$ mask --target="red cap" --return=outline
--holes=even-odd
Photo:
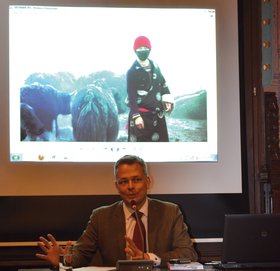
[[[150,40],[146,37],[144,36],[140,36],[136,38],[134,44],[134,51],[135,51],[140,47],[144,46],[150,49],[151,49],[151,45]]]

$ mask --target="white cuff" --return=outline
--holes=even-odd
[[[132,119],[135,120],[137,118],[142,116],[138,113],[136,113],[132,115]]]
[[[159,266],[161,263],[161,258],[160,258],[156,255],[152,253],[147,253],[149,256],[150,260],[153,260],[154,262],[154,266]]]

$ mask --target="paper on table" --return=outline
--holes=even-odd
[[[190,262],[192,263],[180,264],[172,264],[168,263],[168,268],[170,271],[183,270],[204,270],[204,268],[202,264],[198,262]]]
[[[88,267],[76,268],[72,270],[79,271],[111,271],[116,270],[116,267],[102,267],[90,266]]]

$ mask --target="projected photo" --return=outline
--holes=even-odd
[[[80,161],[84,162],[113,161],[123,153],[136,153],[143,156],[147,161],[217,161],[217,98],[215,10],[207,9],[82,7],[26,6],[10,6],[10,44],[10,145],[11,161]]]

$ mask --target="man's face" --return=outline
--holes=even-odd
[[[150,186],[150,178],[144,174],[143,169],[138,163],[133,164],[124,164],[119,166],[116,175],[116,181],[115,185],[121,197],[127,206],[130,206],[130,201],[135,200],[138,204],[138,208],[141,208],[145,201],[148,190]]]

